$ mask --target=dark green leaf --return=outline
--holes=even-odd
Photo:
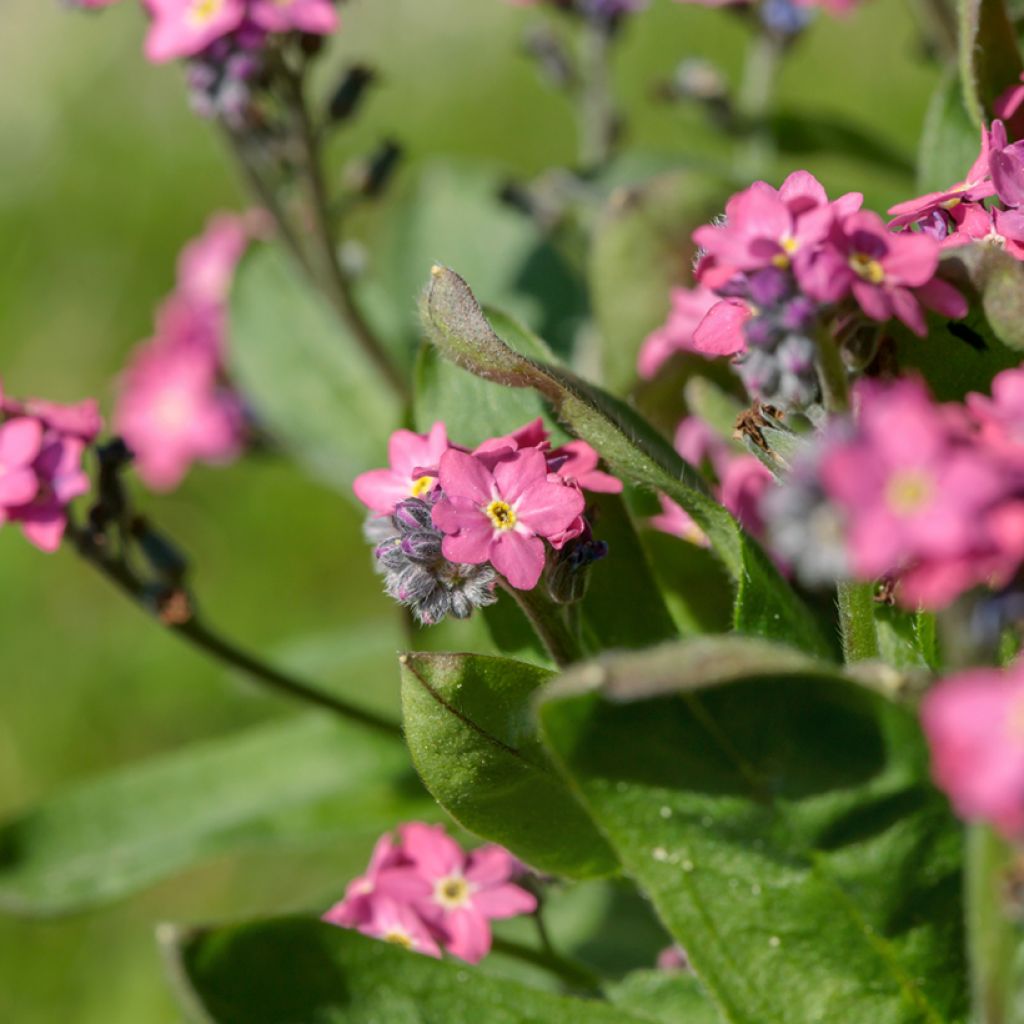
[[[614,855],[555,771],[536,734],[531,707],[539,689],[554,676],[549,670],[509,659],[457,654],[409,654],[402,658],[402,688],[405,734],[415,765],[430,792],[459,823],[484,838],[504,845],[525,861],[544,871],[574,877],[589,877],[611,873],[618,867]]]
[[[967,993],[963,955],[960,828],[928,781],[927,753],[914,715],[793,650],[743,638],[706,638],[635,655],[610,656],[574,670],[547,693],[539,711],[544,735],[567,775],[622,860],[623,867],[651,897],[661,917],[687,952],[710,996],[732,1024],[791,1024],[798,1021],[946,1024],[965,1020]]]
[[[466,283],[452,271],[436,266],[422,303],[424,322],[430,339],[446,358],[482,377],[513,387],[533,388],[550,401],[562,422],[575,434],[591,443],[619,478],[664,493],[680,504],[707,534],[715,550],[739,588],[739,601],[736,622],[740,629],[790,638],[809,649],[821,650],[825,644],[813,620],[756,542],[742,531],[735,519],[711,496],[702,478],[631,408],[565,370],[516,353],[492,330]]]
[[[613,193],[596,226],[588,267],[592,303],[601,337],[601,358],[604,380],[611,391],[623,393],[635,379],[637,355],[644,338],[663,323],[668,313],[672,287],[692,282],[691,264],[695,248],[690,237],[693,230],[716,214],[725,203],[721,178],[690,170],[661,175],[638,186],[620,188]]]
[[[0,909],[24,915],[53,915],[86,909],[129,894],[160,879],[229,850],[335,836],[389,827],[403,817],[430,814],[432,803],[418,784],[401,743],[320,715],[309,715],[252,729],[124,769],[77,786],[51,799],[0,829]]]
[[[831,112],[825,117],[801,109],[797,112],[781,111],[769,117],[770,130],[781,152],[800,157],[825,153],[831,156],[842,155],[905,174],[913,171],[912,162],[908,155],[874,133],[865,130],[855,123],[843,120]]]
[[[959,58],[961,82],[966,107],[974,122],[979,124],[990,119],[994,101],[1010,86],[1016,83],[1024,66],[1021,56],[1013,23],[1004,0],[959,0],[960,17],[959,34]]]
[[[387,439],[401,418],[397,400],[382,384],[377,372],[333,312],[299,276],[285,255],[268,246],[251,253],[239,270],[232,298],[229,353],[232,375],[260,421],[291,454],[324,481],[351,495],[350,483],[357,474],[383,463]]]
[[[467,965],[438,961],[358,934],[315,921],[293,918],[180,934],[168,930],[162,937],[170,972],[181,1002],[197,1024],[548,1024],[646,1024],[645,1019],[608,1003],[560,997],[513,981],[497,979]]]
[[[609,999],[635,1014],[662,1024],[721,1024],[722,1018],[694,975],[677,971],[644,970],[631,973],[620,982],[608,987]]]

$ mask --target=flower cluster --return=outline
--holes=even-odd
[[[165,492],[176,487],[196,460],[222,465],[238,457],[244,446],[248,430],[241,400],[226,380],[224,366],[226,335],[226,302],[237,263],[254,233],[264,231],[261,217],[224,214],[212,218],[203,234],[184,249],[179,260],[176,289],[157,312],[155,336],[138,347],[121,379],[114,426],[134,454],[139,476],[151,488]]]
[[[640,372],[649,378],[674,351],[694,351],[710,356],[732,356],[741,377],[753,397],[796,408],[811,404],[819,393],[815,368],[816,334],[848,332],[861,316],[883,323],[895,316],[919,336],[926,334],[925,307],[954,319],[967,313],[966,301],[954,287],[937,276],[942,244],[928,233],[890,231],[877,214],[861,210],[862,196],[852,192],[830,202],[821,184],[805,170],[792,173],[778,189],[760,181],[729,199],[722,220],[698,229],[693,237],[700,250],[695,272],[699,288],[675,293],[670,321],[647,340],[640,357]]]
[[[812,447],[804,465],[797,464],[791,481],[762,504],[771,534],[784,557],[790,557],[802,576],[821,577],[822,565],[846,565],[853,576],[865,580],[884,578],[898,581],[897,598],[907,606],[941,607],[976,585],[1002,586],[1012,579],[1024,560],[1024,410],[1024,370],[1013,368],[995,377],[992,397],[970,394],[965,405],[933,403],[923,383],[911,378],[885,383],[863,380],[856,390],[856,420],[837,421]]]
[[[966,671],[943,681],[927,693],[922,708],[922,721],[932,754],[932,771],[936,784],[949,795],[956,811],[965,820],[991,822],[1009,839],[1020,839],[1024,832],[1024,663],[1019,662],[1006,671],[979,669]]]
[[[20,401],[6,395],[0,385],[0,528],[7,523],[18,523],[26,539],[40,550],[51,552],[59,547],[67,526],[68,503],[89,491],[90,482],[82,467],[84,453],[103,427],[95,400],[87,400],[76,405],[66,406],[38,399]]]
[[[675,446],[680,455],[695,467],[709,470],[714,479],[713,491],[718,499],[752,535],[759,536],[765,531],[760,511],[761,496],[772,486],[773,476],[755,456],[739,452],[702,420],[690,415],[681,421],[676,431]],[[651,518],[651,525],[664,532],[703,546],[708,546],[708,538],[685,510],[664,495],[659,495],[662,513]]]
[[[536,420],[512,434],[487,441],[471,451],[450,443],[444,423],[438,423],[424,436],[403,429],[394,433],[389,444],[389,467],[364,473],[353,483],[356,496],[373,514],[366,531],[377,544],[375,556],[388,593],[411,608],[422,623],[432,624],[449,614],[463,619],[475,608],[493,603],[498,573],[515,589],[530,590],[537,586],[546,566],[548,547],[557,553],[553,573],[582,569],[603,552],[590,535],[583,491],[619,492],[621,482],[599,470],[597,452],[580,440],[553,449],[542,421]]]
[[[892,207],[889,212],[893,217],[890,226],[894,228],[916,227],[921,233],[937,240],[944,249],[975,243],[983,243],[1003,250],[1018,259],[1024,259],[1024,142],[1007,143],[1007,132],[1002,121],[996,120],[988,129],[982,128],[980,153],[963,180],[941,191],[927,194]]]
[[[438,958],[442,949],[470,963],[477,963],[489,953],[492,941],[490,921],[531,913],[537,909],[537,898],[515,882],[526,870],[506,849],[490,844],[467,853],[438,826],[412,822],[398,828],[398,839],[387,833],[376,844],[366,873],[349,883],[344,899],[322,916],[325,921]]]

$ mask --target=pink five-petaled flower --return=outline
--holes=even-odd
[[[863,210],[835,222],[825,245],[805,266],[796,268],[799,282],[806,293],[821,302],[836,302],[851,293],[864,312],[874,320],[885,321],[895,316],[918,335],[925,336],[926,325],[921,303],[947,317],[958,318],[967,314],[966,300],[953,286],[935,276],[940,254],[940,243],[925,234],[891,233],[877,214]]]
[[[373,917],[374,904],[382,895],[386,896],[391,892],[387,883],[387,873],[390,869],[407,867],[411,864],[401,847],[389,833],[384,833],[376,843],[366,872],[352,880],[346,888],[344,899],[329,909],[322,917],[323,921],[347,928],[359,927],[370,922]]]
[[[312,34],[327,35],[332,33],[338,28],[338,15],[332,0],[253,0],[250,7],[250,17],[255,24],[267,31],[278,33],[290,31],[299,31]]]
[[[1004,475],[974,447],[957,444],[959,425],[950,423],[951,411],[932,402],[922,382],[907,378],[889,386],[862,384],[858,389],[860,405],[857,435],[832,441],[825,450],[821,466],[821,481],[829,497],[838,504],[846,518],[846,542],[856,574],[866,580],[899,570],[918,561],[952,564],[965,552],[973,552],[984,511],[1004,492]]]
[[[398,430],[392,434],[388,445],[389,468],[368,471],[357,477],[353,485],[356,497],[376,515],[390,515],[399,502],[411,497],[423,497],[434,489],[436,482],[436,472],[442,457],[449,447],[445,424],[439,421],[435,423],[427,434],[421,435],[408,430]]]
[[[454,955],[470,963],[477,963],[489,952],[492,939],[489,921],[533,912],[538,904],[535,897],[512,881],[523,872],[520,863],[505,850],[495,845],[483,846],[467,854],[444,831],[443,827],[414,822],[400,828],[404,851],[413,865],[408,870],[410,887],[418,884],[419,891],[412,904],[424,920],[442,933],[445,948]]]
[[[246,0],[145,0],[153,19],[145,44],[146,57],[156,64],[197,54],[218,39],[240,27],[246,14]]]
[[[433,523],[446,535],[441,548],[445,558],[455,563],[474,564],[489,562],[516,589],[531,590],[538,582],[545,564],[544,538],[558,538],[582,513],[586,502],[577,488],[549,480],[545,455],[538,449],[496,452],[492,459],[488,454],[472,455],[451,448],[441,457],[439,478],[443,496],[433,511]]]
[[[933,777],[937,785],[948,794],[957,813],[965,820],[991,822],[1007,839],[1019,838],[1024,831],[1024,672],[1019,662],[1006,672],[990,669],[971,670],[952,677],[940,683],[926,695],[922,708],[922,721],[931,751]]]

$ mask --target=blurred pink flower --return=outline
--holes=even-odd
[[[290,31],[298,31],[314,34],[326,35],[335,31],[339,25],[338,13],[332,0],[250,0],[249,15],[255,24],[266,31],[278,33]]]
[[[177,292],[192,301],[216,304],[227,301],[237,266],[249,243],[254,228],[258,230],[260,220],[231,213],[218,213],[209,219],[202,234],[187,244],[180,253],[177,268]]]
[[[975,242],[982,243],[1003,249],[1018,259],[1024,260],[1024,215],[1018,210],[1004,210],[997,208],[988,208],[980,203],[965,203],[950,211],[954,229],[941,242],[943,248],[950,248]]]
[[[1004,456],[1018,463],[1024,462],[1024,368],[1019,367],[1002,371],[992,380],[991,397],[972,392],[966,396],[965,402],[979,424],[981,439]]]
[[[659,494],[658,498],[662,510],[660,514],[650,517],[649,522],[652,527],[659,531],[679,538],[700,547],[710,547],[710,541],[705,533],[685,510],[675,502],[663,494]]]
[[[321,918],[325,921],[348,929],[368,924],[373,918],[374,905],[383,893],[385,897],[392,891],[387,884],[387,873],[390,869],[410,866],[410,861],[401,847],[390,834],[384,833],[376,843],[366,872],[352,880],[347,887],[344,899],[329,909]]]
[[[145,44],[145,53],[149,60],[159,63],[198,54],[218,39],[239,28],[246,14],[246,0],[144,0],[153,20]]]
[[[764,522],[759,510],[761,500],[764,494],[774,483],[774,478],[769,470],[753,455],[735,455],[719,474],[719,500],[736,518],[744,528],[755,537],[761,537],[764,532]]]
[[[42,448],[43,428],[39,420],[26,417],[17,417],[0,425],[0,524],[7,520],[12,508],[26,504],[34,499],[39,489],[39,483],[34,464]]]
[[[421,435],[408,430],[399,430],[393,433],[388,445],[389,468],[368,471],[357,477],[353,485],[356,497],[373,512],[379,515],[391,514],[398,502],[410,497],[423,497],[433,491],[437,481],[437,472],[442,456],[450,447],[444,422],[436,422],[427,434]]]
[[[746,341],[743,328],[744,324],[755,315],[750,304],[740,299],[727,298],[719,301],[712,307],[700,322],[694,332],[693,339],[693,347],[695,351],[708,356],[730,356],[746,351]]]
[[[922,708],[922,721],[931,751],[933,776],[937,785],[948,794],[958,815],[967,820],[990,822],[1008,839],[1018,839],[1024,831],[1024,671],[1019,663],[1005,672],[993,669],[978,669],[965,672],[943,681],[926,695]]]
[[[599,493],[622,493],[623,485],[619,479],[598,469],[599,459],[598,453],[587,442],[580,440],[573,440],[547,454],[548,468],[556,466],[555,473],[567,483],[574,483],[584,490]]]
[[[671,295],[671,309],[665,324],[647,336],[638,354],[638,372],[643,379],[652,379],[666,362],[676,353],[696,352],[702,355],[709,355],[694,346],[694,335],[697,327],[708,312],[721,299],[710,289],[699,285],[693,288],[673,288]]]
[[[662,970],[669,971],[684,971],[690,969],[689,960],[683,948],[678,945],[672,945],[661,951],[657,959],[657,967]]]
[[[528,590],[537,585],[545,563],[544,539],[562,535],[583,512],[585,501],[577,488],[550,481],[544,454],[536,448],[506,453],[494,459],[450,449],[441,457],[439,480],[444,495],[433,511],[433,523],[446,534],[442,548],[445,557],[455,563],[480,564],[489,561],[515,588]]]
[[[356,926],[361,933],[440,960],[441,950],[436,939],[429,926],[410,905],[381,894],[371,905],[369,918]]]

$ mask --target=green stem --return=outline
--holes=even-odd
[[[1004,882],[1011,855],[1007,846],[987,825],[970,825],[967,830],[965,879],[965,897],[973,1024],[1018,1024],[1022,1019],[1014,968],[1014,956],[1020,937],[1018,928],[1007,918],[1003,892]]]
[[[755,35],[748,48],[741,84],[736,99],[736,108],[746,133],[746,141],[738,159],[737,171],[743,179],[764,175],[775,154],[775,144],[768,118],[774,104],[778,76],[785,44],[777,35],[762,30]]]
[[[522,591],[502,582],[503,589],[515,600],[557,666],[562,669],[581,659],[582,651],[578,639],[568,625],[562,607],[547,599],[539,585],[531,591]]]
[[[912,5],[916,13],[923,34],[934,49],[936,54],[945,61],[953,60],[958,54],[957,21],[956,13],[946,0],[914,0]]]
[[[839,348],[827,325],[818,332],[817,343],[817,368],[822,389],[825,408],[831,415],[844,415],[850,411],[850,394],[848,374],[840,353]]]
[[[604,20],[588,17],[582,24],[580,44],[579,125],[579,163],[581,172],[590,172],[599,169],[607,163],[612,154],[616,133],[616,114],[612,90],[611,61],[613,31]]]
[[[874,615],[874,596],[872,584],[846,581],[838,583],[837,595],[843,651],[846,664],[879,658],[879,647]]]
[[[323,709],[392,737],[401,738],[402,732],[398,723],[314,687],[268,664],[214,632],[193,614],[186,621],[178,623],[161,622],[169,631],[221,662],[245,674],[263,686],[285,696]],[[88,533],[71,526],[68,535],[80,556],[104,576],[141,609],[153,616],[144,585],[122,562],[110,557],[106,551],[95,544]]]
[[[563,981],[569,988],[591,995],[602,995],[602,980],[597,975],[582,964],[559,955],[553,951],[542,951],[523,944],[495,936],[492,948],[494,952],[528,963],[546,970]]]

